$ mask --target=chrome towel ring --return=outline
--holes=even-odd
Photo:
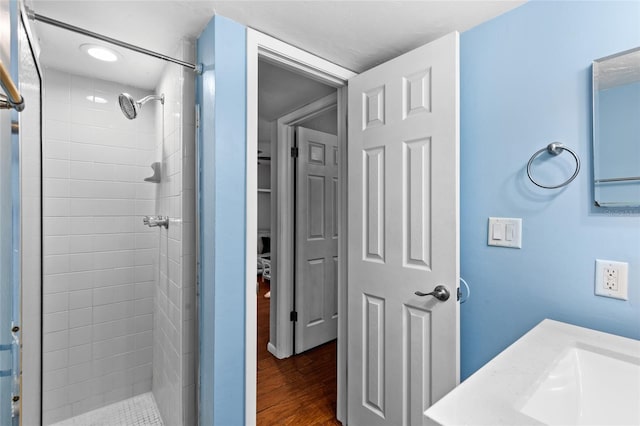
[[[566,147],[561,142],[553,142],[545,147],[535,152],[531,157],[527,165],[527,174],[532,183],[533,183],[539,187],[546,189],[556,189],[567,185],[576,178],[580,170],[580,160],[577,154],[572,150]],[[553,155],[558,155],[566,150],[573,156],[576,163],[576,167],[572,176],[561,184],[553,186],[546,186],[539,183],[534,180],[531,174],[531,166],[533,162],[538,156],[540,154],[545,151]]]

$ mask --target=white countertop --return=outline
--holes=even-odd
[[[522,408],[554,364],[569,347],[586,346],[605,353],[612,351],[623,356],[629,356],[635,359],[640,359],[640,341],[546,319],[539,324],[493,359],[446,396],[425,411],[425,424],[454,425],[538,425],[543,423],[520,412]]]

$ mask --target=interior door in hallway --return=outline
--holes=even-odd
[[[348,213],[348,425],[423,425],[423,411],[459,383],[459,306],[456,298],[459,274],[458,231],[458,147],[459,143],[458,78],[458,33],[453,33],[365,72],[349,80]],[[417,296],[415,292],[430,293],[441,284],[451,296],[445,301],[432,296]]]
[[[337,136],[309,129],[298,127],[296,133],[298,150],[296,180],[296,222],[295,303],[297,315],[295,326],[295,353],[299,353],[337,338],[337,320],[338,314],[337,291],[338,235],[338,223],[337,200],[339,195],[338,176],[338,155]]]

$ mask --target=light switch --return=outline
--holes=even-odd
[[[504,238],[504,231],[505,227],[504,224],[493,224],[492,229],[492,239],[495,240],[503,240]]]
[[[513,241],[515,233],[514,226],[513,224],[509,223],[508,222],[505,226],[505,240],[508,241]]]
[[[505,218],[489,217],[488,240],[488,245],[515,248],[522,248],[522,218]]]

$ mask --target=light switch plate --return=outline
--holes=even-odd
[[[507,218],[489,217],[488,236],[488,245],[493,246],[516,248],[522,248],[522,218]]]

